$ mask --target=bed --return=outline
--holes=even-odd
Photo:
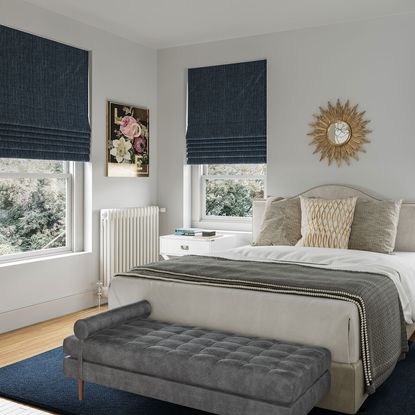
[[[153,308],[152,318],[255,336],[273,338],[285,341],[326,347],[332,352],[332,384],[330,393],[319,403],[320,407],[347,413],[356,413],[367,396],[365,385],[364,366],[362,361],[361,320],[357,305],[341,299],[310,297],[287,293],[263,292],[218,286],[190,284],[172,280],[148,278],[133,278],[127,274],[113,277],[109,290],[109,307],[114,308],[143,299],[149,300]],[[388,255],[361,251],[283,246],[261,247],[245,246],[223,253],[222,257],[228,260],[271,262],[276,261],[306,265],[305,270],[313,267],[375,272],[386,274],[393,280],[398,292],[405,321],[408,339],[415,330],[415,306],[415,205],[402,204],[394,255]],[[329,185],[314,188],[304,192],[303,196],[333,199],[355,196],[368,199],[374,198],[363,192],[346,186]],[[258,232],[266,201],[256,201],[254,205],[253,222],[253,237]]]

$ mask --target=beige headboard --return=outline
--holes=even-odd
[[[396,242],[395,247],[395,251],[415,251],[415,203],[403,203],[401,209]],[[319,197],[329,199],[352,197],[356,196],[364,199],[381,200],[364,192],[349,186],[341,185],[322,185],[310,189],[300,194],[307,197]],[[255,200],[253,204],[253,240],[255,240],[261,226],[266,200]],[[292,198],[297,196],[288,196]]]

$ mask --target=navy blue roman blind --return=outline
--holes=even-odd
[[[266,60],[188,69],[188,122],[186,138],[188,164],[240,164],[266,163]]]
[[[90,130],[88,112],[88,52],[40,37],[0,25],[0,157],[78,161],[88,161],[90,152]]]

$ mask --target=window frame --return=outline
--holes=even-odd
[[[20,179],[24,178],[35,179],[50,179],[57,178],[66,180],[66,202],[65,211],[66,215],[65,219],[66,227],[66,243],[64,247],[48,248],[23,252],[14,253],[0,256],[0,264],[12,263],[25,260],[60,255],[80,251],[83,249],[83,238],[80,237],[83,235],[83,190],[84,162],[63,161],[63,173],[40,173],[18,172],[0,172],[0,179]]]
[[[267,176],[266,169],[264,175],[210,175],[207,173],[208,169],[208,164],[202,165],[193,165],[191,175],[192,199],[191,206],[191,226],[196,227],[201,227],[211,229],[216,229],[238,231],[251,231],[252,225],[252,217],[218,216],[206,214],[206,183],[208,179],[229,180],[264,180],[264,195],[266,194]]]

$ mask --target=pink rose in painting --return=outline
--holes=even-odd
[[[138,154],[142,154],[146,151],[147,147],[147,141],[145,137],[143,136],[138,136],[140,137],[135,138],[133,142],[133,147],[134,151]]]
[[[137,137],[141,134],[141,129],[135,118],[131,116],[124,116],[121,121],[121,125],[120,129],[123,135],[130,139],[134,139],[132,138]]]

